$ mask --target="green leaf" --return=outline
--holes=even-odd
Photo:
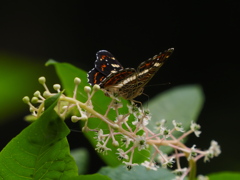
[[[176,122],[181,122],[183,126],[185,131],[189,129],[191,121],[196,121],[199,114],[202,108],[204,100],[204,96],[202,90],[202,88],[198,85],[184,85],[186,86],[181,86],[173,88],[169,90],[158,95],[150,100],[147,106],[150,110],[151,115],[152,113],[152,118],[148,126],[149,129],[154,130],[156,123],[165,118],[167,128],[173,129],[172,120],[176,120]],[[165,153],[166,153],[172,150],[170,148],[164,149]],[[176,136],[180,136],[182,133],[175,133]]]
[[[77,177],[72,178],[69,180],[112,180],[108,177],[100,174],[94,174],[90,175],[81,175]]]
[[[239,180],[240,178],[240,173],[238,172],[221,172],[219,173],[213,173],[208,175],[208,176],[210,180]]]
[[[69,147],[66,137],[69,133],[69,129],[65,124],[58,116],[54,110],[54,106],[55,107],[60,94],[46,100],[46,104],[48,104],[48,107],[45,107],[45,111],[40,118],[26,128],[18,135],[10,141],[6,147],[1,151],[0,156],[0,179],[10,179],[8,180],[17,179],[61,179],[68,178],[73,176],[77,176],[77,168],[75,163],[72,157],[70,156]],[[52,104],[50,105],[50,101]]]
[[[105,167],[100,169],[100,170],[98,173],[105,175],[106,175],[112,179],[113,180],[136,180],[134,179],[141,180],[170,180],[174,178],[175,176],[169,170],[160,168],[156,171],[152,170],[147,170],[145,167],[141,166],[134,166],[132,170],[130,171],[127,170],[125,166],[118,166],[117,168]]]
[[[51,60],[46,63],[48,65],[54,65],[55,68],[65,90],[68,96],[72,96],[74,88],[74,78],[78,76],[81,80],[78,90],[77,99],[83,102],[87,101],[87,96],[83,89],[85,86],[89,86],[87,79],[87,74],[86,72],[67,63],[59,63],[55,61]],[[111,100],[108,96],[107,98],[102,91],[97,91],[94,95],[92,99],[94,110],[103,115],[104,115],[106,111]],[[117,159],[116,150],[117,148],[110,143],[108,143],[107,147],[113,150],[106,155],[99,154],[102,159],[110,166],[116,166],[122,163]],[[90,118],[89,120],[88,127],[92,129],[102,129],[106,133],[110,133],[106,130],[108,130],[108,126],[99,119],[97,118]],[[145,152],[141,151],[140,153],[135,153],[134,158],[134,162],[142,162],[146,159],[150,152],[145,151]],[[97,135],[93,132],[86,132],[85,135],[91,143],[95,149],[97,141],[93,138]],[[119,109],[121,114],[126,114],[128,111],[126,104],[129,103],[125,100],[122,100],[123,108]],[[108,115],[108,118],[113,121],[116,119],[116,112],[111,109]],[[115,137],[118,141],[121,137],[121,136]]]

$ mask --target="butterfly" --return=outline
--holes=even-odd
[[[88,72],[88,80],[89,84],[93,86],[93,85],[98,84],[105,92],[105,94],[109,95],[119,96],[127,100],[132,100],[143,93],[143,90],[145,86],[151,79],[159,69],[170,56],[173,52],[175,48],[169,48],[169,49],[159,53],[159,54],[152,57],[147,60],[142,62],[136,69],[132,68],[124,68],[119,62],[111,53],[106,50],[101,50],[96,53],[95,67]]]

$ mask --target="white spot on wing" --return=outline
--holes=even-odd
[[[114,67],[120,67],[120,65],[118,64],[111,64],[113,68]]]
[[[138,76],[140,76],[149,72],[149,69],[145,69],[145,70],[138,74]]]
[[[153,65],[156,67],[158,67],[162,64],[157,62]]]

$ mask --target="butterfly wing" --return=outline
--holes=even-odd
[[[88,82],[91,86],[96,85],[94,84],[99,84],[106,76],[100,72],[95,68],[93,68],[93,69],[89,71],[87,76]]]
[[[161,52],[157,55],[156,55],[152,58],[150,58],[147,60],[143,62],[138,66],[137,73],[138,77],[137,78],[140,84],[141,82],[142,86],[146,85],[151,79],[159,69],[170,56],[173,53],[174,49],[175,48],[171,48],[163,52]]]
[[[88,72],[88,83],[93,86],[95,84],[100,84],[109,74],[119,71],[117,70],[123,69],[122,65],[117,61],[111,53],[105,50],[101,50],[96,53],[96,57],[95,66],[93,69]]]
[[[121,96],[126,99],[133,99],[137,96],[141,94],[144,87],[150,80],[164,63],[170,56],[175,49],[171,48],[161,53],[160,53],[152,58],[148,59],[149,60],[143,62],[138,66],[137,71],[133,68],[123,68],[121,64],[117,61],[111,53],[105,50],[98,51],[96,55],[97,59],[95,62],[95,66],[88,74],[88,80],[91,85],[98,84],[100,85],[100,87],[112,93],[112,92],[117,93]]]
[[[136,71],[134,68],[124,68],[126,69],[122,69],[116,72],[117,73],[112,73],[103,80],[100,84],[100,86],[104,88],[112,85],[119,85],[120,87],[124,85],[128,79],[128,77],[132,76]]]
[[[106,76],[107,76],[111,73],[117,72],[118,70],[123,69],[123,67],[113,55],[109,52],[105,50],[101,50],[96,53],[96,58],[97,58],[95,62],[95,68],[100,72]]]

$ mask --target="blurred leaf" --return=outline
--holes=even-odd
[[[92,174],[90,175],[80,175],[77,177],[71,178],[67,180],[112,180],[108,177],[100,174]]]
[[[88,149],[83,148],[79,148],[77,149],[71,150],[71,154],[75,161],[78,167],[78,174],[83,174],[87,171],[89,163],[89,154],[87,150]]]
[[[23,130],[20,134],[10,141],[6,147],[1,151],[0,156],[0,176],[4,179],[55,179],[68,178],[73,176],[77,176],[77,168],[75,163],[72,157],[70,156],[69,147],[66,137],[69,133],[69,129],[65,124],[58,116],[54,110],[54,108],[56,105],[59,94],[46,100],[46,104],[53,102],[48,108],[45,108],[45,111],[39,119],[33,123]]]
[[[67,63],[58,63],[53,60],[51,60],[46,63],[48,65],[54,65],[54,66],[68,96],[72,96],[74,88],[74,78],[78,76],[81,80],[78,90],[77,99],[83,102],[87,101],[87,96],[84,91],[84,87],[89,85],[87,81],[87,74],[86,72]],[[104,115],[111,100],[108,96],[107,98],[102,91],[99,91],[94,94],[92,101],[95,109],[99,113]],[[113,150],[112,151],[108,151],[108,155],[106,156],[99,154],[106,163],[111,166],[116,166],[122,163],[117,159],[116,150],[117,148],[110,143],[108,143],[107,147]],[[97,118],[90,118],[89,121],[88,127],[92,129],[103,129],[106,134],[108,130],[108,126],[99,119]],[[137,162],[142,162],[146,159],[150,152],[144,151],[139,152],[141,153],[135,153],[134,158],[134,162],[139,163]],[[97,135],[93,132],[84,133],[95,149],[97,141],[93,138]],[[125,100],[122,100],[123,108],[120,108],[119,111],[122,114],[126,114],[128,111],[126,104],[129,103]],[[108,115],[108,118],[113,121],[116,119],[116,112],[111,109]],[[122,136],[117,136],[116,139],[119,140]]]
[[[198,85],[184,85],[186,86],[181,86],[173,88],[169,90],[158,95],[149,101],[147,107],[149,108],[152,115],[152,118],[148,126],[149,129],[154,130],[156,123],[163,119],[167,120],[166,121],[166,127],[173,129],[172,120],[176,120],[176,122],[181,122],[186,132],[189,128],[192,121],[196,121],[199,114],[202,108],[204,100],[204,96],[202,90],[202,88]],[[161,149],[166,153],[171,152],[171,148],[167,148],[163,147],[165,149]],[[182,134],[177,132],[174,135],[179,136]]]
[[[212,180],[239,180],[240,178],[240,172],[221,172],[217,173],[213,173],[208,175],[209,179]]]
[[[16,116],[21,113],[25,110],[27,110],[27,106],[22,102],[22,98],[26,95],[33,94],[36,89],[39,85],[37,82],[37,78],[41,75],[45,67],[40,63],[38,59],[33,59],[0,52],[0,85],[1,83],[0,94],[0,123],[4,122],[4,121]]]
[[[156,171],[152,170],[147,170],[145,167],[141,166],[134,166],[132,170],[130,171],[127,170],[125,166],[119,166],[115,168],[108,167],[104,167],[100,169],[98,173],[105,175],[106,175],[112,179],[113,180],[155,180],[169,180],[174,179],[175,175],[170,172],[169,170],[160,168]]]

